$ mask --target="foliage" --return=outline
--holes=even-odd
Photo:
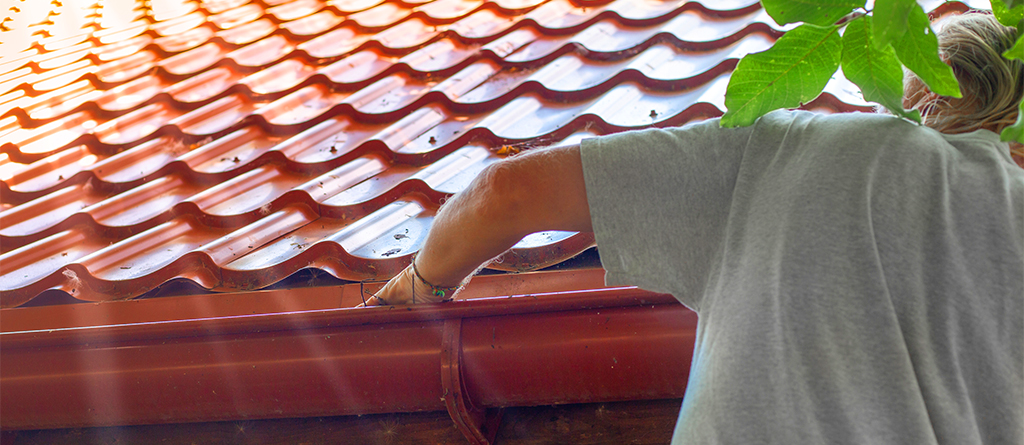
[[[802,22],[823,26],[830,26],[854,9],[864,5],[864,0],[762,0],[761,2],[767,13],[779,24],[786,24]]]
[[[844,73],[848,79],[861,87],[863,96],[867,100],[877,102],[901,116],[919,122],[921,118],[918,111],[907,112],[902,108],[903,82],[903,72],[892,45],[876,46],[876,42],[879,37],[878,33],[872,33],[873,17],[866,16],[848,25],[842,40],[842,65]]]
[[[930,22],[926,13],[920,8],[913,8],[908,16],[907,31],[900,39],[891,43],[899,59],[907,68],[916,73],[925,83],[929,89],[939,95],[960,98],[961,94],[957,80],[951,68],[935,55],[938,53],[938,39],[930,26]]]
[[[743,126],[752,124],[757,118],[775,109],[796,107],[817,97],[840,65],[848,79],[860,88],[866,100],[879,103],[897,115],[920,123],[920,114],[915,110],[903,110],[903,66],[918,75],[931,91],[943,96],[960,97],[960,89],[952,70],[939,57],[937,39],[924,10],[913,0],[874,0],[872,10],[867,10],[865,0],[761,0],[766,12],[779,24],[799,23],[766,51],[748,55],[739,62],[730,80],[726,95],[727,112],[722,118],[722,126]],[[993,12],[999,23],[1024,30],[1024,0],[992,0]],[[1002,138],[1024,143],[1024,103],[1016,123],[1003,131]],[[1015,45],[1003,55],[1008,58],[1024,60],[1024,32],[1020,32]]]
[[[730,80],[725,104],[734,119],[739,119],[750,124],[758,117],[774,109],[794,107],[813,99],[822,91],[830,77],[839,66],[842,46],[837,26],[822,27],[805,24],[783,35],[772,47],[778,50],[748,55],[740,61]]]

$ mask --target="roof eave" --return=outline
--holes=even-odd
[[[668,296],[630,288],[582,290],[604,271],[594,269],[479,277],[467,292],[470,299],[443,305],[369,308],[307,308],[329,298],[341,303],[366,290],[358,284],[326,288],[280,290],[226,295],[229,300],[290,302],[291,310],[266,310],[274,305],[216,305],[217,296],[205,295],[206,305],[187,305],[182,297],[91,305],[49,306],[2,311],[0,393],[5,429],[28,429],[448,410],[459,423],[456,412],[498,407],[683,397],[692,351],[697,316]],[[513,297],[473,298],[475,294],[498,289],[527,289]],[[109,314],[101,324],[94,314],[82,317],[89,308]],[[530,287],[539,283],[558,292],[540,293]]]

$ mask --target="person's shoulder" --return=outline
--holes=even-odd
[[[912,131],[922,126],[892,115],[877,113],[854,112],[832,113],[822,113],[803,110],[778,110],[768,114],[761,118],[764,124],[779,125],[803,125],[833,128],[860,128],[867,127],[897,131]]]
[[[850,142],[869,143],[873,141],[880,143],[884,141],[891,144],[901,140],[912,145],[922,145],[926,146],[945,145],[943,134],[930,128],[893,115],[878,113],[852,112],[836,113],[821,113],[802,110],[781,110],[764,116],[758,123],[762,128],[780,130],[789,133],[802,133],[808,136],[812,134],[820,138],[833,138]]]
[[[1011,156],[1010,144],[1001,140],[999,135],[987,129],[980,129],[968,133],[952,134],[944,134],[943,136],[946,142],[958,152],[963,158],[971,160],[993,160],[1000,164],[1013,176],[1024,179],[1024,171]]]

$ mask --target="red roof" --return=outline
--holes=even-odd
[[[304,268],[317,268],[349,281],[384,280],[404,266],[419,247],[440,201],[463,188],[480,169],[515,150],[649,126],[676,125],[721,114],[723,94],[730,70],[741,55],[766,48],[780,34],[755,1],[691,2],[448,1],[412,2],[302,0],[288,3],[273,1],[189,2],[158,17],[145,15],[117,30],[88,25],[81,34],[58,41],[41,40],[26,52],[2,59],[3,128],[0,155],[4,211],[0,215],[3,274],[0,278],[0,302],[4,308],[22,305],[51,288],[88,302],[137,297],[169,280],[184,278],[215,291],[251,290],[270,285]],[[525,239],[497,268],[529,271],[563,261],[594,244],[589,234],[545,233]],[[857,101],[836,82],[819,102],[824,107],[850,110]]]

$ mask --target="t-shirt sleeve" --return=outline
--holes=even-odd
[[[634,285],[651,291],[670,293],[691,309],[699,311],[702,294],[720,256],[736,179],[752,127],[733,129],[720,128],[717,118],[681,128],[641,130],[584,140],[580,145],[587,194],[593,225],[607,285]]]

